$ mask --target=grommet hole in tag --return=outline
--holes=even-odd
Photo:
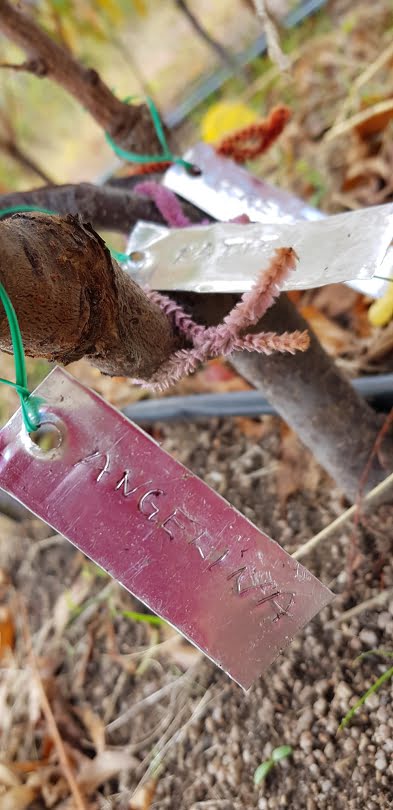
[[[27,451],[37,458],[48,461],[60,458],[63,452],[66,434],[66,427],[63,421],[54,415],[49,413],[45,413],[40,424],[39,428],[31,433],[26,433],[24,437],[24,445]]]
[[[137,250],[133,250],[129,255],[129,259],[133,264],[137,266],[141,266],[144,263],[146,256],[145,252]]]

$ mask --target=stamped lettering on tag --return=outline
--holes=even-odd
[[[242,686],[247,689],[291,641],[295,633],[332,599],[331,592],[273,541],[182,465],[171,457],[138,427],[63,370],[56,368],[37,389],[36,393],[45,400],[43,422],[54,425],[62,441],[49,453],[35,446],[23,428],[19,411],[14,415],[0,433],[0,486],[14,496],[108,572],[140,600],[178,629]]]

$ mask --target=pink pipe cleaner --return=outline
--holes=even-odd
[[[153,390],[164,390],[185,376],[195,371],[198,366],[210,358],[221,355],[225,357],[235,351],[254,351],[268,355],[275,351],[292,353],[307,350],[309,343],[308,332],[296,332],[279,335],[275,333],[243,334],[250,326],[255,325],[274,301],[280,291],[280,287],[287,276],[295,268],[296,254],[292,248],[277,248],[268,267],[259,277],[250,292],[246,293],[221,324],[215,327],[205,327],[194,322],[177,303],[157,292],[146,290],[148,295],[171,320],[174,327],[193,345],[189,348],[182,349],[174,353],[155,373],[149,381],[134,380]]]
[[[153,202],[169,226],[181,228],[192,225],[191,221],[184,215],[181,205],[176,196],[171,190],[154,181],[146,181],[138,183],[135,187],[135,192],[150,198]]]

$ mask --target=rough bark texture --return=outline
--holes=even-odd
[[[92,116],[97,123],[122,147],[141,152],[154,153],[162,151],[157,140],[149,111],[145,105],[133,106],[123,103],[116,98],[94,69],[87,68],[75,59],[70,52],[54,41],[36,24],[32,18],[5,0],[0,0],[0,31],[23,50],[27,57],[23,67],[39,77],[46,77],[56,82],[73,96]]]
[[[92,228],[76,217],[51,217],[41,214],[19,214],[0,222],[0,277],[15,308],[20,325],[26,353],[32,356],[68,363],[85,356],[103,372],[113,375],[149,377],[178,345],[167,318],[145,295],[111,258],[105,244]],[[0,348],[12,351],[6,316],[0,313]]]
[[[292,356],[278,354],[269,356],[243,352],[233,356],[233,365],[254,387],[259,388],[323,466],[331,475],[343,492],[352,500],[356,497],[360,480],[381,425],[381,419],[363,398],[359,396],[322,348],[306,322],[286,296],[282,295],[277,303],[262,319],[261,324],[264,330],[284,331],[308,328],[311,338],[310,349],[303,354],[299,352]],[[381,458],[375,458],[365,489],[370,490],[393,469],[393,441],[391,436],[384,441]]]
[[[2,209],[14,206],[35,205],[62,214],[79,214],[84,219],[92,223],[94,227],[121,232],[127,234],[138,220],[147,220],[163,224],[163,220],[154,203],[146,198],[139,196],[132,191],[132,183],[126,180],[122,185],[110,185],[98,186],[88,183],[73,185],[47,186],[24,192],[13,192],[0,196],[0,214]],[[193,222],[198,222],[201,217],[200,211],[190,204],[183,204],[184,212]]]

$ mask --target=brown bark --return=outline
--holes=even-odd
[[[262,319],[261,326],[266,331],[302,330],[307,328],[311,338],[310,348],[304,353],[298,352],[293,356],[276,354],[269,356],[243,352],[233,356],[232,361],[236,369],[255,387],[260,389],[269,401],[311,451],[319,462],[330,474],[342,491],[353,501],[356,497],[362,475],[370,455],[381,424],[381,419],[362,397],[358,395],[324,350],[304,319],[286,296],[282,295],[277,303]],[[391,435],[384,441],[381,454],[375,458],[365,488],[367,492],[393,470],[393,439]]]
[[[28,60],[21,66],[40,77],[47,77],[54,81],[71,94],[92,116],[101,127],[110,134],[117,144],[127,149],[154,154],[161,151],[155,133],[149,111],[145,105],[134,106],[123,103],[116,98],[94,69],[87,68],[75,59],[69,51],[54,41],[36,24],[32,18],[5,0],[0,0],[0,31],[23,50]]]
[[[348,380],[339,370],[332,359],[324,350],[307,323],[287,296],[283,294],[252,331],[273,331],[278,333],[308,330],[311,340],[309,350],[292,355],[276,353],[269,356],[252,352],[235,353],[231,358],[231,362],[239,373],[253,386],[261,390],[266,398],[310,450],[321,465],[332,477],[343,492],[351,501],[355,499],[365,467],[372,451],[383,420],[353,388]],[[175,299],[191,312],[197,321],[209,325],[220,323],[239,298],[234,294],[223,295],[218,294],[204,295],[177,293]],[[393,436],[384,439],[381,453],[374,460],[364,490],[369,491],[393,470]]]
[[[64,363],[68,363],[85,356],[102,371],[109,374],[149,378],[178,345],[166,316],[147,298],[143,292],[111,258],[105,244],[92,228],[76,217],[52,217],[41,214],[19,214],[0,222],[0,278],[15,308],[20,325],[26,354]],[[6,316],[0,313],[0,347],[8,351],[12,349]]]
[[[135,184],[135,178],[124,178],[124,182],[120,182],[109,185],[99,186],[89,183],[72,184],[56,186],[47,186],[24,192],[11,192],[0,196],[0,214],[2,209],[14,206],[35,205],[62,214],[79,214],[84,219],[92,223],[95,228],[117,231],[121,233],[127,234],[139,219],[163,224],[163,220],[153,202],[134,193],[131,186]],[[199,222],[201,215],[200,211],[190,204],[184,203],[183,208],[192,221]]]

